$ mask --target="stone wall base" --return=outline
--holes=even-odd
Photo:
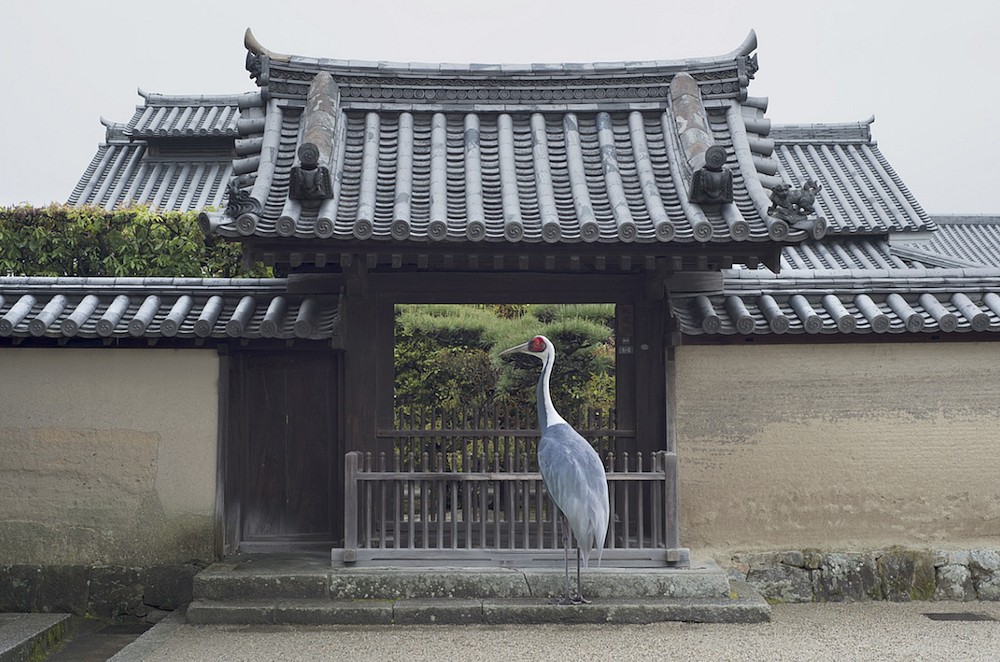
[[[963,551],[936,551],[891,548],[881,551],[842,553],[813,550],[735,554],[719,564],[727,568],[730,577],[747,581],[772,603],[878,600],[902,601],[921,600],[1000,600],[1000,551],[991,549]]]
[[[92,565],[38,565],[32,564],[0,565],[0,612],[59,612],[95,618],[155,620],[164,613],[187,605],[192,599],[193,577],[206,565],[193,561],[189,563],[143,567]]]

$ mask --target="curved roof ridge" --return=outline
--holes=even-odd
[[[720,55],[684,58],[635,61],[575,63],[456,63],[398,62],[355,60],[306,56],[278,53],[264,47],[248,27],[244,36],[244,45],[251,54],[266,57],[275,62],[297,63],[349,70],[356,73],[368,73],[392,75],[399,74],[443,73],[456,74],[493,74],[500,72],[523,74],[537,73],[547,75],[559,74],[561,70],[568,74],[605,73],[609,70],[620,70],[632,73],[653,73],[665,70],[686,70],[730,62],[753,53],[757,47],[757,39],[755,31],[751,29],[746,37],[735,49]]]
[[[871,126],[875,120],[874,114],[864,120],[852,122],[828,123],[824,122],[810,123],[789,123],[785,124],[773,123],[769,137],[778,142],[859,142],[872,143]]]
[[[210,105],[247,107],[251,105],[260,105],[260,90],[248,92],[225,94],[168,94],[148,92],[141,88],[137,88],[137,93],[144,101],[147,106],[184,106],[189,105],[206,106]]]

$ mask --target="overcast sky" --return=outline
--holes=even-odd
[[[774,122],[854,122],[876,115],[873,134],[883,153],[928,213],[999,213],[997,156],[1000,152],[1000,3],[990,0],[944,2],[925,0],[730,1],[616,0],[331,0],[320,2],[177,0],[149,3],[140,0],[95,2],[6,0],[0,11],[0,204],[64,202],[105,136],[99,117],[125,123],[138,103],[137,86],[149,92],[200,94],[236,93],[256,89],[244,70],[243,32],[248,26],[271,51],[311,56],[390,61],[523,63],[673,59],[723,54],[737,47],[753,27],[758,35],[759,70],[749,94],[771,98],[767,116]]]

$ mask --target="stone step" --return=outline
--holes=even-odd
[[[554,598],[564,593],[564,573],[558,569],[472,568],[349,568],[285,563],[280,560],[264,558],[214,564],[194,577],[193,598],[211,601],[315,599],[351,600],[474,599]],[[603,599],[666,598],[693,598],[720,599],[729,596],[730,586],[726,574],[714,563],[700,563],[688,568],[588,568],[581,573],[584,596]]]
[[[0,662],[20,662],[28,660],[41,660],[58,648],[72,634],[73,624],[71,614],[14,613],[2,613],[0,617]]]
[[[444,598],[368,599],[241,599],[219,600],[195,599],[187,609],[187,621],[197,624],[275,624],[400,625],[431,624],[542,624],[546,623],[587,624],[607,623],[638,624],[671,621],[710,623],[756,623],[770,621],[770,605],[746,583],[734,582],[733,591],[723,597],[701,598],[634,597],[630,598],[594,598],[590,604],[574,605],[555,605],[550,598]]]

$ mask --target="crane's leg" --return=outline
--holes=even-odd
[[[560,512],[560,520],[562,527],[561,535],[564,552],[565,573],[564,588],[564,597],[559,598],[554,602],[559,605],[572,604],[576,603],[570,591],[569,568],[569,545],[570,547],[568,520]]]
[[[590,604],[590,601],[584,598],[582,594],[581,575],[581,551],[578,546],[577,551],[577,593],[571,599],[574,604]]]

